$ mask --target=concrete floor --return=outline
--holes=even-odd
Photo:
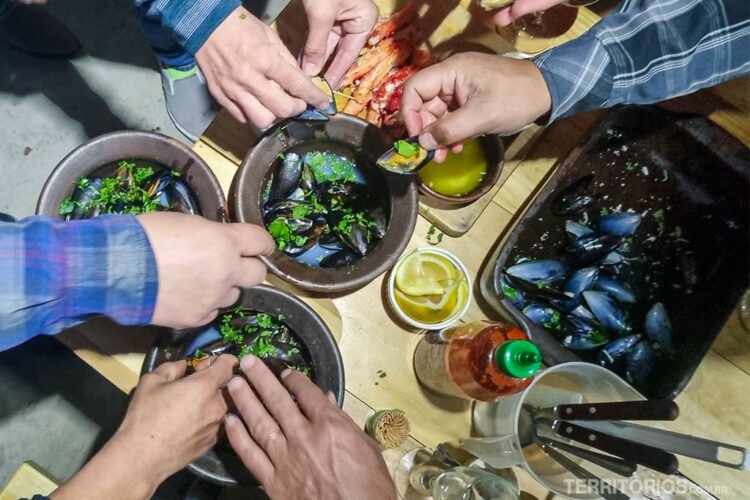
[[[154,56],[144,40],[128,0],[51,0],[48,8],[77,35],[82,45],[82,52],[73,60],[44,60],[18,53],[0,40],[0,174],[0,210],[20,218],[34,213],[38,194],[54,166],[71,150],[89,138],[120,129],[156,130],[187,142],[170,121],[164,106],[162,90]],[[38,337],[24,345],[0,355],[0,490],[23,461],[33,460],[58,480],[68,479],[109,438],[121,420],[127,407],[128,397],[99,375],[53,338]],[[184,470],[169,480],[154,497],[162,499],[227,497],[240,492],[221,492],[207,485],[203,495],[186,497],[185,492],[194,478]],[[243,498],[254,497],[246,491]]]

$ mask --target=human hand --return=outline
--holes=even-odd
[[[543,11],[552,7],[565,1],[566,0],[516,0],[513,4],[497,11],[492,17],[493,21],[496,25],[501,27],[508,26],[516,20],[531,13]]]
[[[436,150],[435,160],[439,163],[445,160],[448,146],[457,152],[464,141],[486,133],[509,134],[534,121],[549,111],[551,106],[551,98],[544,77],[532,61],[478,53],[461,53],[420,71],[406,82],[401,103],[401,111],[410,136],[419,136],[419,142],[425,149]]]
[[[209,90],[218,103],[228,110],[236,119],[243,123],[250,121],[263,130],[279,119],[301,114],[309,104],[322,109],[329,105],[329,100],[325,93],[313,83],[311,79],[300,70],[296,61],[274,31],[242,7],[238,7],[225,19],[196,53],[196,60],[206,79]]]
[[[225,421],[227,435],[232,446],[247,467],[261,483],[272,499],[299,498],[334,499],[346,498],[377,499],[396,498],[396,492],[378,446],[328,397],[304,375],[290,369],[282,374],[283,385],[257,357],[247,356],[241,361],[241,368],[250,384],[240,377],[234,377],[226,386],[243,420],[229,414]],[[296,404],[289,393],[296,397]]]
[[[226,355],[203,362],[196,373],[183,378],[188,364],[184,361],[165,363],[142,377],[132,399],[123,422],[113,437],[84,468],[52,494],[53,500],[91,498],[145,499],[150,497],[161,482],[209,450],[215,443],[228,408],[221,390],[231,378],[238,363],[236,358]]]
[[[370,0],[302,0],[308,18],[309,32],[302,56],[302,68],[310,76],[318,75],[333,52],[337,52],[326,71],[325,77],[332,87],[336,88],[346,72],[352,66],[365,44],[378,16],[378,7]]]
[[[158,266],[158,293],[152,323],[177,329],[200,326],[208,323],[215,318],[221,308],[230,306],[238,300],[241,287],[248,287],[261,283],[266,275],[266,267],[256,256],[271,254],[275,247],[272,237],[261,227],[248,224],[225,224],[209,221],[201,217],[167,212],[142,214],[138,218],[148,237]]]

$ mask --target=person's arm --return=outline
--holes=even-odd
[[[96,315],[106,315],[123,324],[146,324],[151,320],[157,295],[157,266],[145,232],[134,216],[103,216],[95,220],[67,223],[42,217],[30,217],[18,223],[0,223],[0,281],[4,284],[0,290],[0,350],[10,348],[40,333],[53,334]]]
[[[222,22],[236,9],[242,5],[241,0],[134,0],[134,6],[145,18],[162,26],[170,33],[177,43],[190,53],[194,55]]]
[[[750,69],[750,9],[746,0],[626,0],[618,13],[606,17],[581,37],[552,49],[534,59],[546,82],[552,101],[549,121],[583,111],[623,104],[647,104],[682,95],[746,74]]]
[[[240,287],[256,285],[265,279],[266,268],[256,256],[270,254],[275,247],[273,239],[263,228],[248,224],[223,224],[209,221],[199,216],[163,212],[137,216],[102,216],[91,220],[64,222],[34,216],[17,223],[0,223],[0,337],[0,351],[12,347],[38,334],[54,334],[94,316],[105,315],[124,325],[153,324],[180,329],[207,324],[216,316],[220,308],[232,305],[240,295]]]
[[[185,361],[166,363],[142,377],[136,389],[122,424],[110,441],[77,473],[52,493],[51,500],[105,499],[138,500],[150,498],[161,482],[209,450],[216,442],[227,408],[222,391],[225,385],[232,377],[237,365],[237,359],[227,355],[201,362],[197,373],[184,377],[187,366]]]

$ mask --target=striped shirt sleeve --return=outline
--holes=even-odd
[[[64,222],[41,217],[31,217],[16,223],[0,223],[0,350],[8,349],[38,334],[56,334],[94,316],[105,315],[122,324],[148,324],[152,317],[158,291],[156,262],[147,235],[134,216],[102,216],[92,220]]]
[[[647,104],[682,95],[746,74],[750,73],[750,2],[746,0],[625,0],[617,13],[606,17],[581,37],[550,50],[534,59],[544,77],[551,94],[552,106],[550,121],[579,112],[622,104]]]
[[[242,5],[240,0],[134,0],[135,9],[145,18],[162,26],[171,34],[175,41],[189,53],[194,54],[198,51],[215,30],[229,15],[233,11]]]

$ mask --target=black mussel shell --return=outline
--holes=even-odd
[[[599,352],[597,356],[597,363],[605,367],[614,371],[621,372],[624,368],[626,353],[641,339],[641,335],[634,334],[616,339],[605,345]]]
[[[625,212],[613,213],[603,216],[597,220],[596,225],[599,232],[604,234],[608,234],[613,236],[626,237],[632,236],[635,232],[640,224],[642,217],[640,214]]]
[[[654,347],[661,351],[672,351],[672,330],[671,323],[667,314],[666,309],[662,303],[655,303],[646,314],[645,325],[646,336],[654,343]]]
[[[337,268],[351,265],[357,262],[362,257],[347,247],[340,251],[327,256],[321,260],[320,267],[325,268]]]
[[[594,232],[592,229],[587,226],[571,220],[567,220],[565,223],[565,230],[571,240],[571,241],[583,236],[591,234]]]
[[[626,353],[625,368],[625,379],[632,385],[641,387],[648,377],[654,367],[655,357],[653,352],[647,341],[641,340]]]
[[[614,300],[604,293],[595,291],[585,291],[582,295],[589,309],[593,314],[599,323],[606,329],[620,334],[627,333],[632,329],[628,323],[624,312],[618,304]]]
[[[331,87],[325,79],[319,76],[311,78],[314,83],[325,92],[329,99],[329,106],[325,109],[319,110],[309,105],[306,110],[295,118],[295,119],[306,121],[327,121],[329,118],[337,113],[336,105],[333,91]]]
[[[567,270],[567,265],[562,261],[551,259],[545,260],[529,260],[515,264],[507,269],[506,273],[517,278],[534,283],[543,283],[548,284],[557,282],[565,278]]]
[[[594,283],[594,289],[605,293],[622,304],[634,304],[637,299],[633,290],[627,285],[607,276],[599,276]]]
[[[553,214],[560,216],[565,216],[574,214],[586,208],[595,202],[595,198],[589,194],[591,185],[594,178],[593,173],[577,180],[565,188],[552,199],[551,208]]]
[[[292,152],[287,152],[284,155],[274,173],[269,194],[269,200],[280,200],[286,198],[296,190],[300,183],[302,176],[302,159],[299,154]]]
[[[421,147],[417,137],[410,138],[396,141],[393,148],[389,150],[379,157],[376,163],[380,167],[390,172],[401,174],[411,174],[416,172],[430,162],[434,156],[434,151],[429,151]],[[404,154],[410,149],[409,154]]]
[[[603,235],[591,234],[582,236],[571,242],[567,249],[567,258],[571,265],[576,268],[587,266],[597,262],[605,257],[611,252],[617,248],[623,240],[619,237],[608,235]]]
[[[537,303],[531,303],[523,308],[522,313],[534,323],[545,328],[552,330],[558,330],[562,327],[560,323],[561,317],[561,313],[552,307]]]
[[[516,277],[506,273],[508,284],[514,289],[522,292],[525,298],[529,300],[536,298],[552,301],[565,301],[570,299],[571,297],[563,292],[551,287],[543,282],[535,283]]]
[[[78,203],[68,218],[72,220],[87,219],[98,215],[98,208],[94,206],[85,211],[81,207],[81,205],[85,205],[99,198],[101,187],[102,189],[104,183],[103,179],[96,177],[91,177],[85,188],[82,189],[77,186],[72,196],[73,201]]]
[[[198,213],[198,206],[195,198],[189,186],[182,180],[182,179],[172,176],[171,182],[167,186],[165,191],[167,198],[168,206],[171,211],[192,215]]]
[[[519,310],[523,309],[526,305],[526,301],[524,297],[523,292],[514,286],[513,285],[506,273],[502,273],[499,280],[500,290],[504,296],[506,298]]]

